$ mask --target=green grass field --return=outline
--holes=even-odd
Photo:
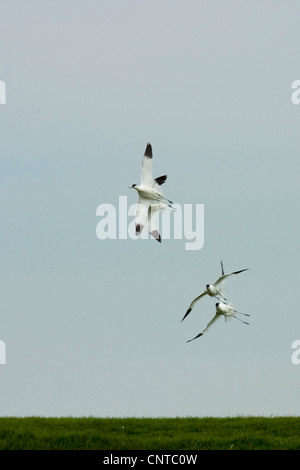
[[[300,417],[274,417],[198,418],[53,418],[31,417],[25,418],[3,417],[0,421],[0,450],[118,450],[230,450],[288,450],[300,450]]]

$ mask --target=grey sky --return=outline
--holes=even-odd
[[[11,1],[0,4],[0,80],[6,81],[6,104],[0,106],[1,174],[1,296],[0,339],[6,343],[7,365],[0,365],[0,415],[155,416],[299,415],[300,367],[291,363],[292,342],[300,337],[300,325],[297,293],[299,289],[299,193],[300,105],[291,104],[292,82],[300,78],[299,24],[300,6],[298,1],[96,1]],[[100,203],[117,204],[120,195],[128,195],[128,204],[136,203],[136,193],[127,186],[139,182],[141,160],[147,141],[152,143],[154,175],[169,174],[163,191],[176,203],[205,204],[205,241],[202,251],[186,251],[183,240],[163,240],[161,245],[153,240],[99,240],[96,236],[96,209]],[[199,333],[214,314],[214,300],[204,298],[184,322],[179,323],[192,298],[219,275],[221,258],[227,271],[250,267],[249,271],[228,281],[228,296],[239,310],[250,314],[251,326],[220,321],[204,337],[186,345],[186,341]]]

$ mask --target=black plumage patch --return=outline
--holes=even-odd
[[[148,143],[146,147],[145,153],[144,155],[149,158],[152,159],[152,147],[150,143]]]
[[[164,176],[157,177],[154,181],[159,185],[160,185],[164,184],[167,178],[167,175],[162,175]]]
[[[161,243],[161,237],[158,231],[156,230],[155,230],[151,232],[151,234],[157,241]]]

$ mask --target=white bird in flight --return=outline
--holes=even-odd
[[[148,225],[148,231],[157,241],[161,242],[161,237],[158,230],[158,219],[159,211],[171,206],[172,202],[164,197],[160,186],[166,182],[167,174],[153,179],[152,164],[152,147],[150,143],[147,143],[146,149],[143,158],[141,172],[141,181],[140,185],[134,184],[129,187],[137,190],[139,197],[136,212],[135,223],[136,231],[136,235],[140,235],[145,225]]]
[[[225,274],[223,264],[221,260],[221,264],[222,274],[217,280],[214,284],[206,284],[206,289],[198,296],[192,301],[189,307],[181,321],[183,321],[188,315],[192,310],[194,306],[200,299],[206,295],[208,295],[211,297],[215,297],[219,300],[218,296],[222,297],[225,302],[227,298],[224,298],[221,292],[222,288],[222,284],[227,277],[238,274],[247,270],[249,268]]]
[[[249,323],[243,320],[236,316],[237,313],[240,314],[247,316],[251,316],[248,314],[243,313],[237,311],[232,307],[222,302],[218,302],[217,304],[216,302],[216,313],[214,317],[213,318],[202,331],[198,335],[191,339],[186,342],[190,342],[200,337],[205,333],[208,331],[208,330],[216,321],[219,318],[223,315],[225,320],[229,320],[233,318],[235,318],[241,321],[245,324],[249,325]]]

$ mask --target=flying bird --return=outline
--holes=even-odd
[[[221,266],[222,274],[217,280],[214,284],[206,284],[206,287],[204,291],[192,301],[189,307],[181,321],[183,321],[188,315],[192,310],[194,306],[200,299],[206,295],[208,295],[211,297],[215,297],[219,300],[222,300],[217,296],[221,296],[224,301],[226,302],[226,298],[223,296],[221,292],[222,288],[222,284],[225,280],[227,278],[230,276],[238,274],[247,270],[248,270],[248,268],[233,272],[225,274],[224,271],[223,263],[221,260]]]
[[[243,313],[237,311],[232,307],[222,302],[215,303],[216,307],[216,311],[215,315],[212,319],[202,331],[198,335],[191,339],[186,342],[190,342],[200,337],[205,333],[208,331],[208,330],[216,321],[219,317],[220,318],[223,314],[225,321],[228,320],[235,318],[241,321],[245,324],[249,325],[249,323],[243,320],[236,316],[237,313],[240,314],[247,316],[251,316],[248,314]]]
[[[141,181],[140,185],[134,184],[129,187],[137,190],[139,196],[136,211],[135,221],[136,235],[140,235],[145,225],[148,225],[149,232],[157,241],[161,242],[161,237],[158,230],[157,220],[158,218],[158,212],[169,207],[173,209],[172,202],[164,197],[161,187],[165,182],[167,178],[167,175],[163,175],[154,179],[153,180],[152,161],[153,154],[151,144],[147,143],[142,162],[141,175]]]

